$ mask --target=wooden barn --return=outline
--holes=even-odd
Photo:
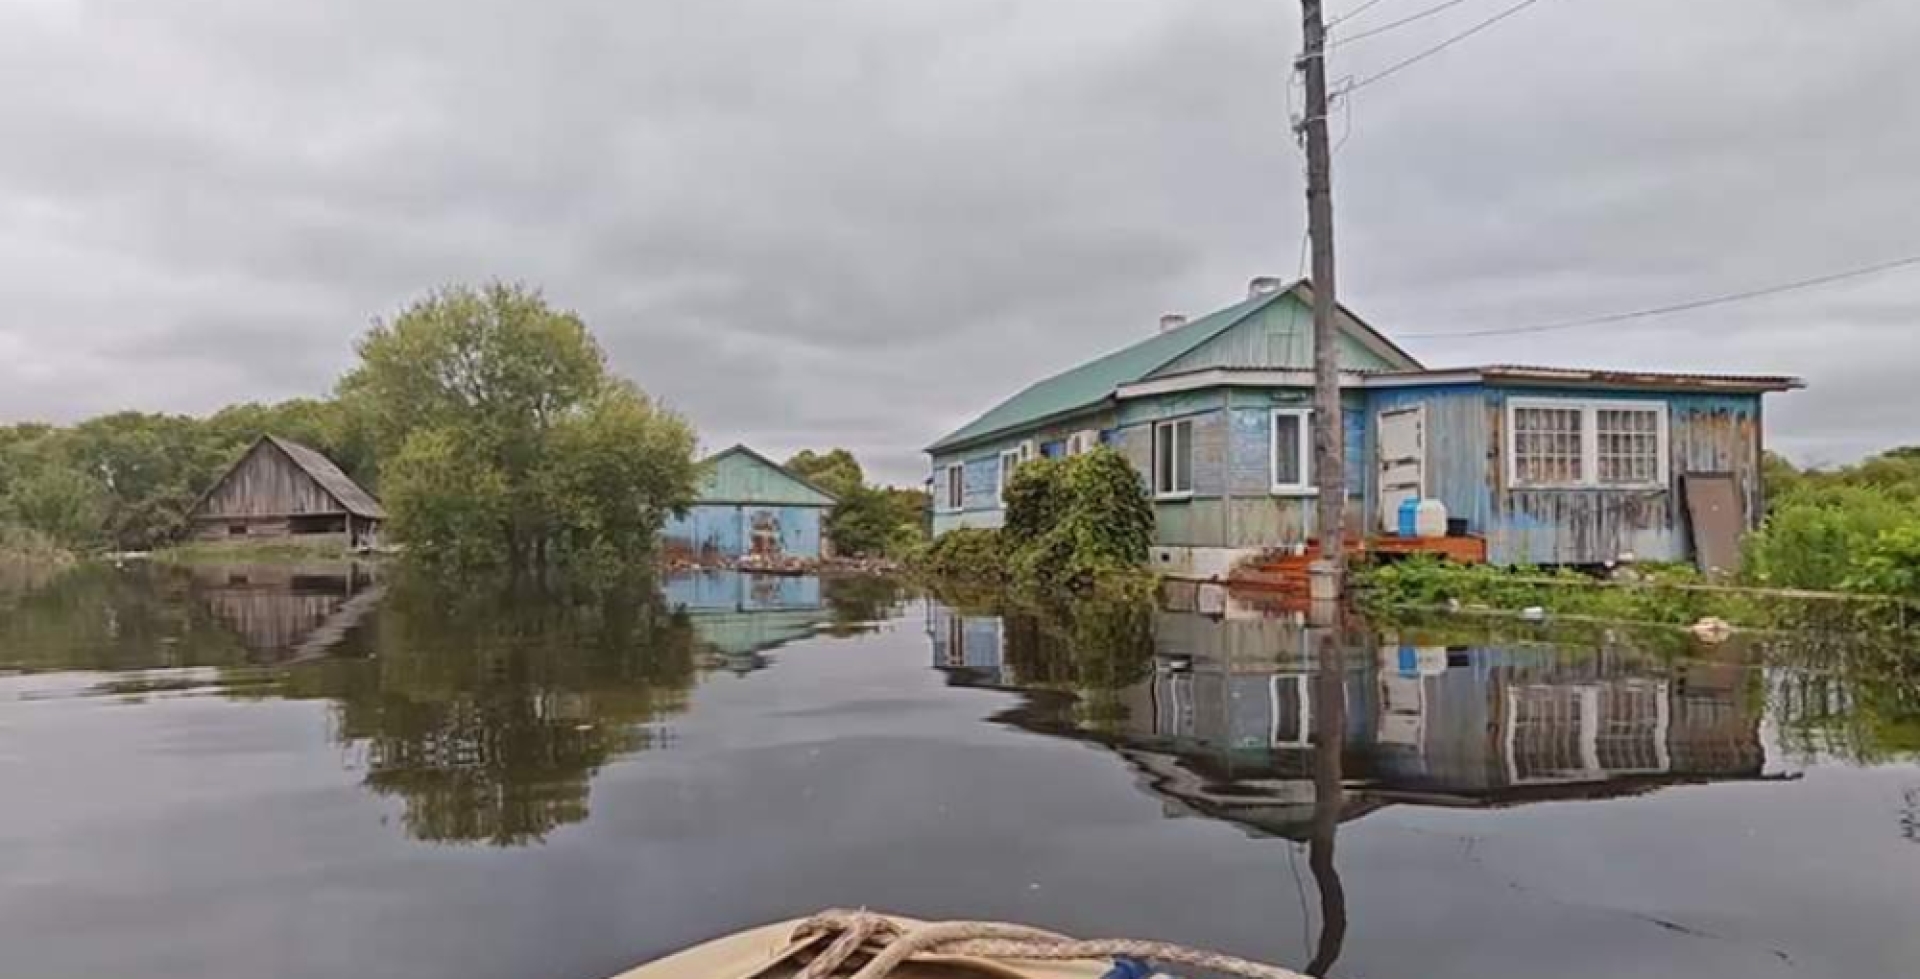
[[[269,435],[261,437],[199,500],[189,515],[195,539],[208,540],[326,535],[336,535],[350,546],[373,546],[387,515],[379,502],[322,453],[286,439]]]

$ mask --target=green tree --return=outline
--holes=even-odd
[[[864,470],[852,454],[844,448],[835,448],[825,453],[817,453],[805,449],[786,460],[785,467],[837,497],[846,498],[865,486]]]
[[[927,494],[916,490],[867,485],[863,468],[852,453],[841,447],[822,453],[804,450],[787,459],[785,467],[835,496],[837,501],[827,518],[826,529],[837,553],[855,556],[903,556],[925,541],[927,534],[924,517],[927,507]]]
[[[665,412],[634,386],[620,381],[606,385],[579,413],[565,417],[555,427],[539,478],[546,510],[552,515],[554,544],[571,557],[607,572],[649,549],[670,514],[686,505],[697,479],[694,432],[675,416]]]
[[[358,345],[361,361],[339,384],[348,429],[362,433],[383,460],[380,486],[393,518],[393,535],[429,558],[526,568],[619,556],[630,560],[650,541],[666,513],[684,510],[694,494],[693,434],[684,421],[608,374],[603,353],[577,314],[553,309],[537,291],[495,282],[482,288],[447,287],[412,305],[391,322],[377,323]]]
[[[65,547],[76,550],[98,547],[102,542],[102,524],[107,502],[98,482],[76,468],[60,464],[45,464],[37,467],[14,479],[4,500],[4,512],[8,520],[45,536]]]

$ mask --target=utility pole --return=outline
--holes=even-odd
[[[1323,573],[1331,575],[1334,598],[1344,593],[1345,573],[1344,541],[1346,482],[1336,312],[1336,282],[1332,211],[1326,54],[1328,45],[1322,0],[1302,0],[1304,50],[1296,67],[1305,73],[1306,115],[1297,128],[1305,142],[1308,165],[1306,187],[1311,254],[1315,386],[1313,423],[1313,461],[1317,498],[1316,530]]]

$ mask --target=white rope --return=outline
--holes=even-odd
[[[869,956],[851,979],[886,979],[903,963],[917,956],[963,956],[999,960],[1055,961],[1125,957],[1160,964],[1173,964],[1253,979],[1311,979],[1298,972],[1231,956],[1171,943],[1121,939],[1081,940],[1026,926],[992,922],[943,922],[905,929],[883,915],[862,911],[834,910],[818,914],[797,926],[792,939],[797,942],[832,935],[834,941],[807,963],[796,979],[824,979],[841,973],[859,953]]]

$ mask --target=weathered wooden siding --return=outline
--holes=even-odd
[[[701,558],[737,558],[753,553],[815,559],[822,554],[821,525],[824,506],[779,506],[748,504],[703,503],[693,506],[685,517],[671,519],[661,533],[669,553]]]
[[[1487,389],[1479,384],[1372,390],[1362,420],[1367,429],[1360,468],[1365,476],[1364,504],[1368,533],[1381,533],[1377,491],[1378,418],[1381,413],[1416,406],[1425,408],[1424,495],[1445,503],[1450,516],[1468,519],[1471,532],[1484,533],[1493,522],[1493,488],[1501,481],[1501,458],[1492,439],[1490,425],[1493,409]]]
[[[345,509],[310,476],[269,443],[263,442],[255,445],[237,466],[199,505],[194,518],[215,521],[233,517],[281,517],[291,515],[346,513]]]
[[[1504,450],[1505,403],[1508,397],[1560,396],[1665,402],[1668,406],[1670,479],[1664,490],[1516,490],[1507,488],[1502,464],[1494,505],[1500,517],[1496,535],[1490,535],[1490,557],[1497,562],[1519,564],[1599,564],[1631,554],[1639,560],[1686,561],[1693,553],[1681,482],[1688,472],[1731,472],[1746,507],[1749,527],[1757,525],[1762,503],[1760,472],[1760,396],[1738,395],[1495,388],[1489,422],[1494,444]]]
[[[1601,564],[1629,554],[1640,560],[1686,561],[1693,553],[1681,485],[1688,472],[1733,473],[1752,527],[1762,510],[1760,471],[1760,396],[1579,389],[1488,387],[1475,384],[1370,391],[1367,469],[1371,473],[1379,412],[1418,404],[1426,407],[1426,496],[1444,501],[1451,516],[1467,518],[1470,530],[1488,536],[1490,561],[1500,564]],[[1506,470],[1506,405],[1510,397],[1659,402],[1668,406],[1670,484],[1661,490],[1509,488]],[[1371,516],[1378,501],[1369,488],[1367,507]]]
[[[1310,369],[1313,363],[1312,312],[1297,297],[1289,295],[1261,309],[1230,329],[1156,370],[1156,377],[1215,368],[1249,368]],[[1344,331],[1339,342],[1341,363],[1350,369],[1386,369],[1396,366]]]

